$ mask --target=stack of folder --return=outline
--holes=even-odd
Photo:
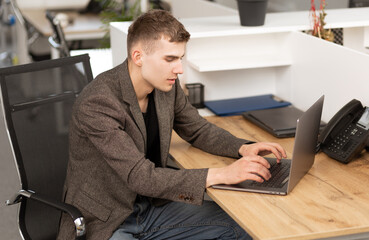
[[[205,101],[205,106],[214,113],[219,116],[225,116],[240,115],[245,112],[248,111],[258,110],[265,109],[278,108],[288,106],[292,103],[285,101],[281,100],[271,94],[267,94],[265,95],[261,95],[249,97],[231,99],[210,101]]]
[[[281,100],[270,93],[266,95],[263,95],[248,97],[232,99],[212,101],[206,101],[205,106],[217,115],[222,116],[242,115],[245,118],[268,132],[274,136],[279,138],[294,137],[296,130],[297,120],[304,112],[295,107],[289,102]],[[325,126],[325,122],[322,122],[321,127]]]
[[[252,122],[265,130],[274,136],[279,138],[290,137],[294,137],[296,130],[297,120],[304,112],[300,110],[291,105],[289,106],[280,108],[251,111],[243,113],[243,117],[248,120]]]

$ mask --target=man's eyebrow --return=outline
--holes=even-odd
[[[172,58],[177,59],[178,58],[182,58],[186,55],[184,53],[182,56],[172,55],[167,55],[164,57],[168,58]]]

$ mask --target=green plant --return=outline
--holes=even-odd
[[[109,26],[110,22],[128,21],[132,21],[136,18],[141,14],[140,4],[140,0],[135,0],[131,6],[127,6],[126,1],[110,0],[94,0],[100,3],[102,10],[100,13],[101,21],[104,25],[104,29],[107,31],[104,37],[100,42],[102,48],[110,48],[110,41]]]
[[[311,0],[311,7],[310,11],[312,20],[312,28],[311,33],[312,35],[329,41],[333,41],[334,37],[333,32],[329,29],[325,29],[326,21],[325,23],[325,18],[327,14],[325,11],[326,4],[326,0],[320,0],[320,8],[319,17],[316,13],[315,3],[314,0]]]

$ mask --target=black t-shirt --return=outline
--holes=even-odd
[[[149,97],[147,111],[143,115],[146,127],[147,139],[147,147],[146,158],[154,162],[156,167],[161,167],[160,145],[160,141],[159,132],[158,122],[153,94],[154,93],[152,93],[147,96]]]

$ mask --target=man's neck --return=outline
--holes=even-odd
[[[142,112],[146,112],[147,105],[148,101],[148,96],[153,90],[152,86],[148,86],[148,85],[144,78],[142,77],[140,69],[134,64],[129,61],[128,62],[128,67],[129,73],[136,96]]]

